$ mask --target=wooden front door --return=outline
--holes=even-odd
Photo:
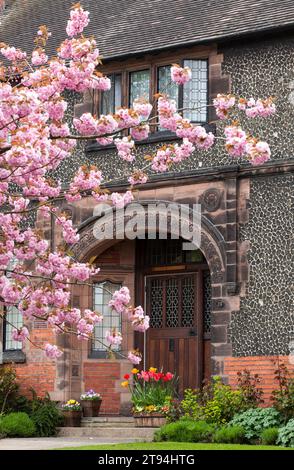
[[[146,362],[148,367],[154,367],[176,373],[179,377],[179,394],[183,395],[183,390],[187,388],[195,388],[200,386],[203,372],[202,367],[203,362],[202,353],[203,349],[202,336],[203,327],[202,300],[203,296],[202,289],[202,272],[194,272],[196,273],[153,275],[145,277],[146,305],[146,310],[150,316],[150,327],[147,333]]]

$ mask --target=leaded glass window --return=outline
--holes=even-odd
[[[141,71],[130,72],[130,80],[129,101],[129,105],[132,106],[134,100],[138,98],[142,98],[149,101],[150,89],[150,70],[139,70]]]
[[[170,98],[175,100],[179,110],[183,110],[183,117],[190,119],[192,122],[203,123],[207,121],[208,82],[208,64],[207,60],[192,59],[182,60],[181,65],[190,67],[192,74],[192,79],[182,87],[179,87],[171,81],[171,76],[170,72],[171,66],[164,66],[158,67],[158,81],[157,85],[159,93],[167,94]]]
[[[23,325],[23,315],[21,314],[16,306],[11,305],[4,307],[5,317],[3,327],[4,325],[3,332],[4,340],[3,342],[4,346],[4,350],[22,350],[22,343],[18,341],[14,341],[11,336],[14,328],[20,329]],[[7,277],[10,278],[12,274],[11,273],[15,268],[18,262],[17,258],[13,258],[8,265],[8,270],[6,274]]]
[[[179,282],[177,278],[171,278],[166,280],[166,327],[179,327]]]
[[[120,289],[121,284],[106,281],[104,282],[94,284],[93,289],[93,309],[97,311],[103,315],[103,321],[95,326],[93,339],[92,342],[92,353],[98,357],[106,357],[107,353],[107,345],[105,339],[106,332],[116,328],[117,331],[121,332],[122,322],[121,315],[107,305],[111,299],[114,292]],[[112,346],[112,350],[117,352],[121,350],[121,346],[116,346]]]
[[[162,66],[158,68],[158,92],[169,96],[169,98],[174,99],[178,104],[179,96],[179,88],[176,83],[172,82],[171,77],[171,67],[170,65],[168,66]]]
[[[150,328],[159,328],[163,327],[163,291],[164,287],[163,280],[159,278],[155,278],[150,281]]]
[[[184,277],[182,283],[182,327],[194,327],[194,318],[195,296],[195,276]]]
[[[4,350],[22,350],[22,343],[18,341],[14,341],[11,336],[14,328],[20,329],[23,325],[23,316],[15,306],[6,306],[5,309],[4,332]]]
[[[208,69],[206,60],[184,60],[184,66],[188,66],[192,72],[192,79],[183,86],[183,117],[189,119],[193,122],[206,122],[207,118],[207,103],[208,81]],[[186,108],[195,108],[193,109],[184,109]]]
[[[107,91],[101,93],[101,99],[100,114],[106,115],[107,114],[113,113],[122,106],[122,79],[121,74],[114,74],[109,77],[111,81],[111,89]]]

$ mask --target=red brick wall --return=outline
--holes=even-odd
[[[277,388],[277,383],[274,379],[274,372],[277,367],[274,362],[278,360],[286,365],[289,371],[293,373],[294,377],[294,365],[289,363],[288,356],[266,356],[250,356],[248,357],[232,357],[224,359],[224,374],[228,377],[229,383],[233,386],[237,384],[237,372],[247,369],[253,374],[258,374],[261,379],[261,387],[263,388],[264,394],[263,398],[265,401],[265,405],[270,405],[270,397],[273,390]]]
[[[97,392],[101,393],[102,397],[101,412],[103,414],[120,414],[120,392],[117,391],[121,378],[121,367],[119,361],[115,362],[88,362],[84,363],[84,389],[87,390],[92,388]]]
[[[31,398],[30,388],[33,388],[36,392],[38,396],[44,396],[48,392],[54,392],[55,376],[55,368],[56,366],[54,362],[50,363],[41,363],[19,364],[15,366],[17,374],[17,380],[20,386],[20,393],[25,395]]]
[[[18,383],[20,386],[20,392],[26,396],[31,397],[30,388],[33,388],[39,396],[43,396],[47,392],[54,392],[56,372],[56,362],[46,358],[44,351],[40,349],[48,342],[54,344],[55,340],[51,329],[43,328],[35,328],[31,330],[30,338],[33,343],[26,343],[26,362],[22,364],[13,364],[13,366],[16,370]]]

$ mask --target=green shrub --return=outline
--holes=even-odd
[[[226,443],[241,444],[245,442],[246,441],[245,432],[244,428],[240,426],[229,426],[225,425],[227,426],[223,426],[217,430],[215,432],[213,436],[213,442],[218,443]]]
[[[154,439],[156,441],[163,441],[186,442],[211,442],[214,429],[212,425],[203,421],[195,421],[184,419],[182,419],[176,422],[170,423],[165,425],[157,431],[156,431]]]
[[[201,394],[200,390],[185,389],[184,394],[184,398],[181,403],[181,407],[183,411],[185,417],[188,417],[194,419],[199,419],[203,413],[202,407],[200,402],[201,402]]]
[[[11,413],[4,416],[0,420],[0,434],[3,434],[9,437],[29,437],[34,436],[36,432],[36,428],[34,423],[26,413],[20,412],[18,413]]]
[[[288,421],[288,422],[285,426],[280,428],[278,434],[277,444],[286,447],[294,447],[294,419],[292,419]]]
[[[203,420],[210,423],[224,424],[231,420],[234,415],[248,408],[248,404],[245,401],[241,390],[234,390],[228,385],[223,384],[220,377],[216,376],[200,390],[185,390],[184,399],[181,404],[185,416],[198,420]]]
[[[228,385],[223,384],[219,376],[213,379],[212,395],[213,394],[212,398],[207,400],[204,407],[204,418],[207,422],[220,424],[224,424],[232,419],[233,416],[243,410],[244,406],[242,394],[239,390],[234,390]]]
[[[279,426],[281,422],[281,417],[279,413],[276,409],[272,408],[252,408],[242,413],[237,415],[231,420],[230,425],[237,425],[242,426],[245,430],[245,435],[248,440],[260,438],[259,437],[262,431],[267,428]]]
[[[56,403],[50,399],[49,393],[43,398],[37,397],[35,390],[31,390],[33,397],[31,403],[31,418],[35,425],[37,435],[41,437],[47,437],[51,436],[56,435],[57,427],[61,425],[63,420],[62,414],[57,407]]]
[[[37,409],[32,413],[31,418],[35,425],[37,435],[41,437],[47,437],[51,436],[56,435],[57,428],[62,422],[62,417],[56,405],[52,402],[47,404],[44,404]]]
[[[271,428],[264,429],[260,435],[262,445],[275,445],[277,441],[278,437],[279,429],[276,427],[269,427]]]

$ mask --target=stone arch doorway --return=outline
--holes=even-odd
[[[175,372],[179,377],[179,394],[183,394],[184,389],[199,387],[204,378],[211,376],[210,365],[211,285],[211,278],[209,268],[204,256],[200,250],[183,251],[182,247],[184,240],[169,237],[167,240],[155,239],[136,240],[136,303],[144,305],[145,311],[150,317],[150,327],[146,334],[144,343],[142,335],[136,335],[136,345],[140,350],[144,350],[144,357],[146,366]]]
[[[213,223],[205,213],[201,217],[201,239],[200,250],[205,258],[210,271],[212,292],[211,290],[211,311],[212,315],[211,330],[211,353],[209,353],[211,368],[211,374],[216,374],[224,376],[224,358],[231,355],[231,345],[228,339],[227,332],[227,326],[230,320],[231,312],[239,310],[239,295],[236,290],[237,284],[236,264],[234,260],[236,255],[236,248],[231,241],[228,245],[223,227],[221,231],[218,226]],[[94,234],[94,227],[98,217],[92,217],[84,222],[80,227],[80,241],[70,249],[79,261],[87,261],[94,256],[99,263],[99,257],[109,249],[119,243],[122,240],[111,239],[113,240],[103,239],[98,241]],[[109,222],[113,222],[114,216],[113,212],[109,211]],[[185,215],[187,224],[191,222],[191,218],[189,213]],[[149,204],[149,200],[140,201],[143,206]],[[115,220],[114,222],[114,235],[116,232]],[[164,203],[167,201],[155,201],[159,203]],[[168,219],[168,227],[171,227],[170,221]],[[228,266],[228,259],[230,259],[230,263]]]

